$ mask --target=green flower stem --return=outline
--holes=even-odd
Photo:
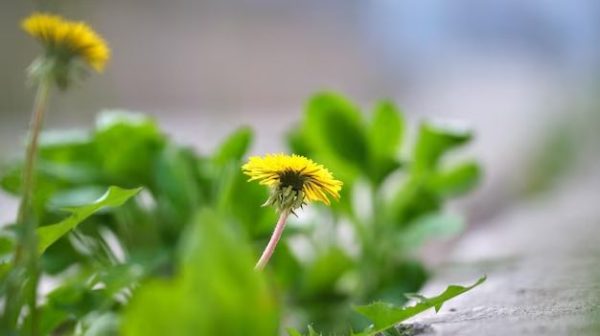
[[[7,293],[6,309],[9,326],[15,326],[23,303],[27,300],[30,316],[30,335],[38,335],[37,289],[39,278],[39,262],[37,254],[37,241],[36,232],[37,222],[34,218],[32,200],[35,187],[35,177],[39,137],[43,124],[45,111],[47,108],[49,93],[51,85],[51,76],[44,76],[40,78],[34,103],[33,114],[29,129],[29,137],[23,170],[22,185],[22,197],[18,212],[17,223],[19,231],[14,258],[14,273],[9,284],[9,289]],[[19,298],[21,283],[21,276],[25,273],[29,278],[26,284],[26,289],[23,294],[27,299]]]
[[[275,228],[269,242],[256,265],[254,270],[263,270],[266,265],[269,261],[280,239],[282,234],[285,227],[286,221],[291,211],[289,209],[281,211],[281,213]]]
[[[30,220],[32,213],[32,204],[31,203],[35,186],[35,173],[37,161],[37,155],[39,139],[44,119],[45,111],[47,107],[48,99],[50,88],[50,79],[41,79],[38,88],[35,100],[33,114],[29,129],[30,134],[30,138],[28,142],[26,153],[25,163],[23,171],[22,190],[23,194],[18,213],[18,224],[25,225],[23,237],[30,238],[26,241],[35,240],[35,230],[36,228],[35,221]]]

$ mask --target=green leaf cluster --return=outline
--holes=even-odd
[[[476,281],[473,285],[467,287],[456,285],[451,285],[446,288],[444,292],[434,297],[428,298],[417,295],[418,302],[414,305],[399,307],[382,302],[377,302],[366,305],[353,307],[355,310],[369,319],[372,323],[365,331],[352,335],[359,336],[369,336],[376,335],[387,330],[404,321],[419,314],[424,311],[433,307],[437,313],[445,302],[478,286],[484,282],[487,278],[483,277]]]
[[[355,306],[353,309],[367,318],[372,323],[362,331],[358,333],[352,333],[352,336],[398,335],[401,334],[394,328],[399,324],[429,309],[434,308],[438,313],[444,303],[463,293],[467,292],[485,282],[486,278],[485,276],[479,279],[473,284],[469,286],[450,285],[439,295],[429,298],[416,294],[408,296],[417,300],[416,304],[404,306],[397,306],[392,304],[379,301],[367,305]],[[291,328],[288,331],[289,336],[303,336],[300,332],[295,329]],[[322,335],[316,332],[312,326],[309,326],[307,336]]]
[[[300,124],[290,131],[287,140],[291,151],[308,157],[330,169],[344,184],[341,200],[330,207],[314,204],[298,220],[292,219],[265,273],[256,273],[251,268],[270,235],[277,218],[274,210],[260,206],[268,198],[268,190],[256,183],[248,183],[240,168],[250,149],[254,135],[249,127],[238,128],[210,153],[200,153],[172,141],[149,116],[121,111],[101,112],[93,129],[44,133],[41,141],[34,204],[42,276],[58,279],[39,304],[40,321],[33,322],[25,311],[18,327],[24,330],[34,322],[43,334],[114,335],[276,335],[282,326],[307,326],[309,335],[318,335],[316,329],[331,334],[349,334],[351,330],[362,330],[373,322],[377,330],[383,320],[365,313],[370,322],[353,311],[351,306],[382,300],[400,306],[406,302],[403,293],[418,291],[427,278],[426,268],[418,259],[418,248],[431,239],[456,235],[465,226],[462,217],[446,212],[445,203],[474,189],[482,173],[475,160],[449,161],[450,153],[471,141],[471,132],[453,130],[426,122],[417,127],[414,141],[406,139],[410,130],[400,109],[388,100],[377,103],[371,113],[363,113],[358,106],[338,94],[322,93],[310,98]],[[6,295],[5,278],[17,275],[26,285],[29,275],[11,272],[16,226],[9,225],[0,230],[0,295]],[[21,186],[21,161],[8,162],[0,175],[0,187],[18,197]],[[426,301],[439,303],[461,293],[453,293]],[[301,334],[290,328],[290,335]]]
[[[214,211],[204,210],[198,214],[195,224],[189,228],[190,233],[185,242],[181,257],[179,271],[173,278],[152,280],[139,289],[124,313],[123,335],[191,335],[276,335],[279,327],[279,310],[278,303],[273,293],[269,288],[264,274],[253,270],[254,256],[250,246],[232,232]]]
[[[432,238],[449,237],[460,232],[464,226],[463,217],[446,212],[444,206],[448,200],[466,194],[477,185],[481,175],[480,166],[473,160],[450,160],[449,154],[467,144],[474,137],[470,131],[449,128],[430,122],[423,122],[416,128],[416,140],[407,139],[410,130],[400,109],[388,100],[376,103],[371,113],[363,113],[357,105],[338,94],[326,92],[314,96],[308,101],[305,114],[298,127],[289,132],[288,141],[293,151],[308,156],[332,170],[344,183],[341,201],[332,207],[333,214],[330,221],[324,221],[322,216],[314,223],[316,235],[323,231],[350,230],[355,249],[348,248],[348,242],[340,242],[335,235],[328,239],[312,239],[314,255],[308,269],[324,264],[337,266],[321,268],[316,286],[311,276],[294,291],[295,300],[305,305],[309,315],[307,322],[311,321],[318,330],[348,330],[348,319],[352,328],[358,329],[364,326],[364,320],[353,318],[349,303],[384,300],[398,304],[404,303],[403,293],[417,291],[428,277],[425,267],[415,259],[415,253],[421,245]]]
[[[96,330],[98,322],[114,329],[120,320],[117,314],[130,299],[133,290],[140,282],[157,277],[171,277],[180,270],[177,254],[188,228],[198,222],[197,213],[200,208],[212,208],[220,219],[238,229],[247,242],[267,237],[277,214],[260,206],[269,192],[258,185],[246,183],[240,169],[242,158],[249,148],[253,135],[248,127],[240,127],[211,154],[201,156],[189,148],[176,144],[161,130],[153,119],[144,115],[122,111],[107,111],[100,114],[94,129],[87,131],[44,132],[40,144],[36,191],[34,198],[39,253],[43,274],[62,279],[47,295],[46,303],[41,306],[41,331],[45,333],[55,330]],[[16,226],[8,225],[0,231],[0,276],[10,276]],[[0,176],[0,184],[5,191],[18,196],[20,188],[21,162],[17,160],[6,164]],[[27,281],[28,275],[19,273],[23,284]],[[5,294],[6,287],[0,286],[0,294]],[[29,321],[25,320],[21,326],[25,330]]]

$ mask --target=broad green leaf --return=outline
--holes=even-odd
[[[307,334],[303,334],[297,330],[293,328],[286,328],[286,330],[288,334],[288,336],[322,336],[322,333],[320,333],[316,332],[312,326],[313,325],[308,325],[308,332]]]
[[[373,118],[368,129],[368,136],[371,152],[374,157],[383,157],[394,158],[397,156],[404,132],[405,124],[403,116],[393,103],[389,101],[380,101],[375,108]]]
[[[381,101],[375,106],[373,118],[368,128],[368,138],[370,147],[369,176],[371,180],[376,186],[382,183],[385,179],[388,176],[402,165],[397,158],[399,150],[405,130],[405,122],[402,114],[391,101]]]
[[[389,269],[379,275],[379,282],[377,288],[371,293],[372,301],[382,301],[396,305],[404,305],[407,301],[404,293],[413,293],[421,289],[427,280],[429,275],[424,265],[417,260],[411,260],[405,251],[403,246],[399,246],[394,242],[390,242],[395,250],[387,253],[392,259],[399,257],[407,260],[395,262],[393,266],[388,266]]]
[[[451,237],[459,233],[463,230],[465,225],[464,220],[461,216],[443,213],[434,213],[418,218],[405,229],[399,232],[398,244],[402,249],[410,251],[421,246],[427,241],[433,238],[446,238]]]
[[[307,157],[312,157],[313,150],[310,146],[309,142],[308,137],[298,125],[289,131],[286,135],[286,141],[293,154],[301,155]]]
[[[42,133],[40,144],[40,160],[38,168],[40,172],[40,178],[45,183],[53,182],[59,185],[59,189],[75,185],[88,184],[95,184],[102,180],[102,173],[100,169],[102,165],[99,160],[91,132],[77,131],[51,131]]]
[[[213,156],[213,161],[219,165],[223,165],[232,161],[239,161],[247,151],[252,141],[253,133],[249,127],[241,127],[228,137],[217,149]]]
[[[369,319],[373,324],[373,329],[354,335],[357,336],[372,336],[384,331],[428,309],[434,308],[437,313],[445,302],[474,288],[485,281],[486,276],[480,278],[477,282],[470,286],[465,287],[457,285],[449,285],[444,292],[437,296],[429,298],[424,298],[419,302],[411,306],[403,307],[399,307],[388,304],[382,302],[378,302],[367,305],[354,307],[355,310]]]
[[[227,224],[211,210],[204,210],[198,216],[197,221],[184,236],[182,263],[179,271],[172,280],[154,280],[141,285],[127,307],[123,317],[122,334],[127,336],[140,335],[148,336],[161,335],[277,335],[279,328],[279,314],[276,301],[268,285],[263,272],[257,272],[253,269],[255,257],[245,240],[228,229]]]
[[[471,140],[472,136],[471,132],[463,130],[445,128],[429,123],[425,123],[421,125],[418,136],[413,155],[414,163],[414,172],[419,173],[424,172],[428,172],[436,168],[440,159],[447,151],[460,146]]]
[[[313,327],[311,326],[313,325],[309,325],[308,328],[308,332],[309,330],[308,336],[322,336],[322,334],[317,332],[318,331],[315,331]]]
[[[114,265],[97,265],[91,267],[73,269],[67,276],[62,276],[57,288],[48,293],[44,302],[41,306],[41,335],[52,335],[60,332],[65,332],[65,324],[70,325],[69,321],[78,322],[75,335],[93,335],[92,331],[96,330],[96,335],[116,335],[118,332],[102,332],[108,328],[114,331],[116,326],[108,321],[106,317],[101,317],[113,310],[116,297],[129,296],[129,291],[137,286],[141,280],[156,271],[159,267],[164,266],[165,259],[161,257],[148,258],[142,259],[131,256],[126,263]]]
[[[263,238],[268,239],[277,220],[277,214],[272,208],[260,206],[267,200],[269,193],[268,189],[257,183],[248,183],[248,178],[241,171],[240,167],[235,167],[235,173],[233,182],[227,204],[227,210],[234,215],[247,231],[250,237],[255,238]]]
[[[83,189],[92,188],[101,183],[102,175],[100,171],[95,149],[90,136],[82,132],[58,131],[42,133],[39,146],[39,159],[36,174],[36,191],[33,196],[33,207],[40,222],[44,223],[53,222],[58,218],[53,211],[57,197],[63,197],[59,193],[70,192],[84,184]],[[12,164],[2,175],[1,179],[2,189],[19,196],[21,188],[22,162]],[[76,199],[81,202],[85,200]]]
[[[390,204],[389,211],[394,224],[397,226],[403,226],[407,225],[417,218],[426,214],[440,210],[442,203],[442,199],[435,193],[426,186],[426,176],[419,176],[412,178],[405,182],[397,192]]]
[[[341,96],[331,93],[322,93],[314,96],[308,102],[304,126],[305,140],[310,141],[310,148],[318,148],[318,153],[314,159],[318,159],[336,174],[352,176],[352,170],[361,169],[365,172],[368,168],[368,144],[361,114],[358,108]]]
[[[115,265],[96,271],[93,275],[93,281],[89,281],[90,288],[96,285],[103,285],[103,290],[107,296],[113,296],[122,290],[137,285],[139,281],[159,267],[164,261],[159,252],[152,259],[148,257],[147,260],[138,260],[135,262],[131,261],[127,263]]]
[[[120,111],[110,111],[102,113],[98,119],[94,137],[94,141],[98,155],[99,163],[105,176],[109,179],[109,183],[130,187],[130,186],[149,185],[152,169],[158,156],[166,141],[165,137],[161,132],[154,120],[146,116],[139,114],[127,113]]]
[[[49,194],[55,190],[69,186],[74,183],[92,183],[98,176],[96,168],[96,162],[90,158],[94,156],[94,152],[85,139],[79,138],[70,140],[65,138],[61,141],[56,140],[48,141],[46,133],[42,133],[39,146],[39,160],[37,172],[36,192],[34,196],[36,200],[42,199],[44,201],[49,198],[39,194]],[[21,190],[22,162],[16,161],[8,164],[0,168],[0,183],[2,188],[6,191],[15,195],[19,195]],[[61,134],[59,134],[51,138],[57,137]]]
[[[286,330],[288,334],[288,336],[303,336],[299,331],[293,328],[286,328]]]
[[[269,264],[273,271],[273,273],[270,277],[283,287],[289,288],[298,283],[298,275],[304,273],[303,265],[295,254],[291,250],[287,240],[283,240],[278,243],[276,251],[269,262]],[[260,248],[264,248],[268,238],[266,238],[259,244],[261,245],[254,245]],[[273,224],[271,224],[271,232],[273,229]],[[290,230],[289,226],[286,230]]]
[[[198,206],[204,199],[200,186],[196,178],[196,171],[197,163],[193,154],[186,150],[168,143],[157,157],[155,169],[152,178],[153,192],[157,205],[157,217],[161,232],[165,236],[163,239],[175,241],[179,238],[181,229],[191,221],[195,211]]]
[[[58,328],[67,321],[74,320],[74,315],[66,309],[56,309],[53,307],[48,307],[46,304],[38,308],[40,313],[41,314],[37,315],[41,317],[38,322],[38,331],[39,335],[53,335],[53,331]],[[31,317],[28,313],[23,320],[21,330],[30,330],[31,326]]]
[[[40,334],[45,335],[52,335],[53,331],[57,329],[59,326],[70,318],[72,318],[71,314],[68,311],[64,310],[45,307],[40,308],[41,312],[41,319],[39,329],[40,327]],[[29,318],[27,322],[30,323]]]
[[[14,251],[15,243],[15,239],[14,234],[10,231],[4,229],[0,231],[0,264],[6,263],[10,261],[12,257],[12,252]]]
[[[15,240],[14,233],[5,228],[0,231],[0,283],[2,283],[4,277],[11,268],[13,264],[11,263],[13,255],[15,244]]]
[[[61,282],[57,284],[59,286],[46,295],[44,304],[40,308],[42,312],[40,324],[41,334],[46,335],[54,334],[56,330],[68,321],[75,321],[82,318],[86,315],[93,311],[100,311],[104,309],[108,309],[112,304],[113,298],[106,293],[103,289],[92,290],[92,274],[84,270],[75,270],[76,273],[61,279]],[[24,323],[31,323],[29,316]]]
[[[61,188],[54,192],[51,197],[47,202],[47,208],[52,209],[62,209],[68,207],[76,207],[85,205],[93,202],[103,195],[106,191],[106,186],[83,184],[85,185],[81,187],[65,188]]]
[[[377,157],[371,159],[370,164],[370,171],[369,173],[371,181],[377,186],[378,186],[392,173],[404,165],[398,160],[394,158],[388,157]]]
[[[332,247],[318,255],[314,261],[307,266],[303,273],[304,277],[302,282],[304,295],[313,296],[317,297],[323,293],[328,293],[335,292],[337,282],[347,271],[353,267],[353,261],[341,248]]]
[[[119,316],[113,312],[102,313],[96,312],[92,312],[79,321],[77,331],[73,336],[95,336],[118,335],[119,325]]]
[[[39,146],[39,156],[41,161],[52,162],[55,164],[84,164],[91,165],[96,162],[95,152],[93,146],[93,138],[90,132],[79,130],[65,130],[61,131],[45,131],[41,134]]]
[[[447,170],[437,172],[431,176],[428,182],[429,188],[433,190],[442,197],[449,197],[458,196],[466,193],[473,189],[479,182],[482,174],[480,166],[475,162],[468,162],[456,166]]]
[[[60,238],[73,229],[82,222],[96,212],[106,207],[113,207],[120,206],[139,192],[142,188],[132,189],[124,189],[117,187],[110,187],[106,193],[100,198],[91,204],[79,207],[64,209],[72,213],[71,215],[58,223],[41,227],[36,230],[38,237],[38,253],[43,254],[45,250]]]
[[[40,161],[38,167],[36,179],[36,191],[33,196],[32,202],[34,211],[38,217],[40,222],[50,222],[55,220],[55,218],[48,218],[47,213],[48,203],[56,192],[70,186],[70,181],[61,180],[62,176],[54,176],[55,171],[49,168],[45,161]],[[22,164],[19,162],[13,164],[4,171],[0,182],[2,189],[16,196],[20,196],[22,172]]]
[[[9,164],[4,164],[0,169],[0,187],[5,191],[13,195],[18,195],[21,189],[21,180],[22,172],[20,163],[11,163]]]

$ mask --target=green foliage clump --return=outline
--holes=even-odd
[[[472,160],[448,165],[443,160],[447,153],[468,143],[472,137],[471,132],[448,129],[431,123],[420,124],[412,150],[406,150],[409,144],[406,139],[407,125],[403,115],[393,103],[386,101],[377,103],[369,119],[352,102],[337,94],[321,92],[308,101],[305,116],[300,125],[289,134],[288,140],[293,151],[315,159],[333,170],[344,183],[341,201],[333,206],[333,219],[330,224],[332,233],[342,228],[351,230],[358,252],[353,253],[345,242],[340,242],[335,235],[328,239],[313,240],[314,257],[307,265],[309,277],[292,293],[300,295],[295,299],[304,305],[316,327],[335,330],[346,327],[337,320],[340,314],[350,319],[354,316],[348,307],[350,303],[380,300],[401,304],[405,302],[403,293],[417,291],[427,279],[427,272],[421,263],[414,259],[414,251],[427,240],[436,236],[447,236],[460,232],[464,225],[461,217],[443,212],[444,202],[469,191],[476,185],[481,175],[479,165]],[[324,224],[321,215],[315,224],[321,231]],[[356,328],[364,325],[359,318],[351,324]],[[325,268],[321,265],[337,265]]]
[[[172,279],[151,280],[140,288],[126,310],[124,316],[123,335],[245,335],[276,335],[278,330],[278,317],[279,313],[274,293],[269,290],[264,274],[253,270],[254,259],[253,254],[246,240],[236,237],[214,212],[204,209],[197,217],[196,222],[187,230],[191,231],[183,243],[180,259],[179,274]]]
[[[36,192],[33,200],[35,217],[41,225],[37,231],[43,273],[60,279],[39,304],[41,321],[31,322],[26,313],[18,328],[27,328],[28,323],[38,323],[41,334],[103,335],[121,333],[125,335],[277,335],[282,325],[300,327],[312,324],[308,331],[312,336],[318,330],[341,334],[365,329],[364,336],[389,328],[411,314],[398,307],[406,303],[404,293],[418,291],[428,276],[415,251],[432,237],[455,235],[465,225],[459,216],[444,212],[445,201],[469,192],[480,179],[480,168],[474,160],[449,164],[445,159],[448,153],[468,143],[473,136],[468,132],[451,130],[426,122],[419,127],[412,147],[406,139],[408,128],[401,112],[390,101],[379,102],[369,117],[350,101],[336,94],[324,93],[310,98],[301,123],[289,133],[288,142],[293,153],[305,155],[328,167],[344,183],[341,200],[330,207],[315,206],[301,223],[292,222],[265,273],[252,271],[252,265],[269,236],[277,218],[274,209],[260,207],[269,194],[265,187],[247,182],[239,168],[253,141],[253,130],[243,126],[227,138],[212,154],[201,155],[170,140],[152,119],[142,115],[115,111],[102,113],[92,131],[45,133],[40,145]],[[20,275],[25,282],[28,275],[10,272],[15,226],[8,225],[0,233],[0,295],[6,295],[5,278]],[[0,185],[6,191],[18,196],[21,185],[21,163],[12,162],[0,177]],[[436,306],[472,287],[452,287],[441,296],[421,301],[412,312]],[[382,300],[395,305],[357,306],[368,320],[355,313],[351,307]],[[304,253],[294,246],[294,241],[302,244]],[[291,335],[301,334],[290,328]]]

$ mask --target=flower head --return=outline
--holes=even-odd
[[[243,172],[251,177],[249,181],[259,180],[261,184],[271,187],[271,195],[264,205],[275,205],[279,211],[292,211],[311,201],[320,201],[327,205],[331,204],[328,195],[339,200],[339,192],[342,186],[342,182],[335,179],[327,169],[311,160],[299,155],[272,154],[264,157],[251,157],[247,163],[242,167]]]
[[[43,13],[35,13],[22,21],[21,26],[27,33],[37,39],[45,47],[44,65],[51,64],[52,72],[63,71],[62,77],[56,80],[63,79],[66,85],[69,67],[73,60],[79,59],[98,72],[102,72],[106,64],[110,57],[110,50],[105,41],[91,28],[86,23],[66,20],[59,16]]]

